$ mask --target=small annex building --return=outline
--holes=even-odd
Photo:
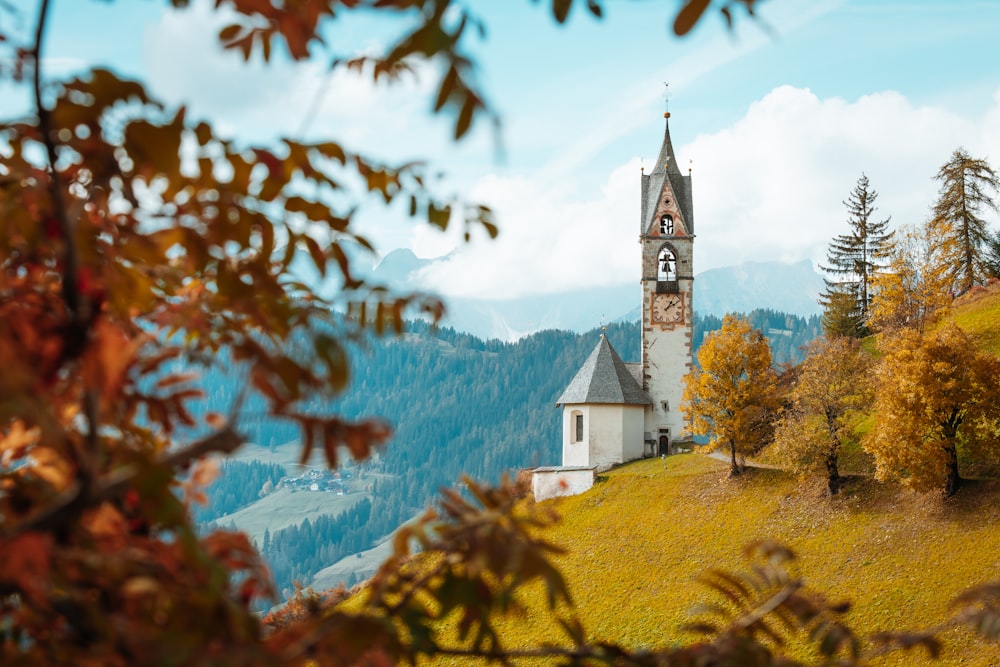
[[[641,371],[641,364],[625,364],[602,332],[599,342],[557,401],[563,412],[562,467],[594,467],[599,471],[644,456],[644,421],[647,408],[652,402],[636,377]]]

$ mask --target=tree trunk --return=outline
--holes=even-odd
[[[826,466],[828,477],[828,491],[831,496],[838,495],[841,487],[841,480],[839,472],[836,450],[832,449],[827,455],[826,462]]]
[[[961,480],[958,469],[956,440],[957,432],[963,420],[961,412],[955,407],[947,420],[941,424],[945,438],[945,443],[943,447],[946,457],[947,474],[945,488],[945,497],[952,497],[957,493]]]
[[[740,474],[741,470],[737,463],[736,454],[736,448],[734,439],[729,439],[729,445],[731,458],[731,462],[730,477],[736,476]]]
[[[958,469],[957,455],[957,451],[954,440],[950,439],[944,449],[947,459],[947,475],[945,489],[945,497],[953,497],[957,492],[959,488],[961,480]]]
[[[827,427],[830,438],[829,447],[826,457],[826,466],[828,477],[828,491],[831,496],[837,495],[840,491],[841,483],[838,464],[838,455],[840,443],[837,434],[837,430],[835,414],[828,409],[826,413]]]

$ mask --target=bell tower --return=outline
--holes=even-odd
[[[680,410],[683,388],[682,379],[692,367],[693,242],[694,238],[691,174],[682,174],[677,163],[670,137],[669,124],[670,113],[666,112],[663,140],[655,166],[650,173],[641,175],[641,221],[639,241],[642,247],[642,361],[642,387],[652,399],[652,408],[646,414],[644,429],[647,443],[652,442],[652,454],[673,453],[672,443],[687,431]]]

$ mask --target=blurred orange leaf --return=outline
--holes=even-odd
[[[51,535],[34,532],[27,532],[6,541],[0,541],[0,581],[14,585],[37,604],[45,605],[42,589],[47,586],[51,564],[51,553],[54,539]]]

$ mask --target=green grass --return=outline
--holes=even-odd
[[[797,553],[796,569],[810,586],[834,599],[855,602],[847,620],[856,630],[921,629],[945,620],[950,600],[970,586],[997,577],[1000,572],[1000,503],[995,502],[1000,486],[995,482],[969,482],[954,499],[919,495],[861,477],[849,478],[840,498],[825,497],[821,480],[802,481],[779,470],[752,470],[736,480],[726,480],[727,464],[696,454],[634,462],[603,475],[592,490],[579,496],[551,501],[564,519],[546,535],[568,551],[557,559],[591,639],[617,641],[633,647],[666,646],[693,640],[681,630],[696,602],[715,601],[710,591],[694,581],[708,568],[743,570],[742,547],[755,540],[772,537],[791,547]],[[559,640],[563,633],[539,611],[503,622],[507,646],[527,646]],[[1000,647],[984,645],[965,631],[947,633],[944,664],[996,665],[1000,659]],[[915,652],[876,663],[888,665],[932,664]],[[544,609],[544,597],[539,589],[527,590],[529,609]]]
[[[351,507],[363,498],[368,497],[367,489],[373,479],[382,476],[369,473],[363,478],[353,477],[345,483],[351,493],[345,496],[322,492],[279,490],[233,513],[216,519],[219,526],[227,527],[232,523],[262,545],[265,530],[276,531],[294,524],[299,524],[308,518],[312,521],[323,515],[337,515]],[[300,475],[309,468],[299,464],[301,450],[298,443],[290,442],[270,449],[250,442],[239,449],[233,458],[239,460],[258,460],[282,465],[290,476]],[[310,466],[326,466],[321,449],[313,452],[309,462]]]
[[[990,351],[1000,357],[1000,281],[990,286],[973,291],[956,300],[953,307],[952,318],[957,325],[975,338],[982,349]]]
[[[307,518],[313,521],[322,515],[337,515],[346,510],[367,495],[363,493],[353,493],[343,496],[324,492],[298,491],[286,488],[280,489],[256,502],[233,513],[223,516],[216,520],[219,526],[227,527],[232,523],[240,530],[245,532],[259,544],[262,544],[265,530],[269,529],[272,533],[288,526],[301,523]]]

